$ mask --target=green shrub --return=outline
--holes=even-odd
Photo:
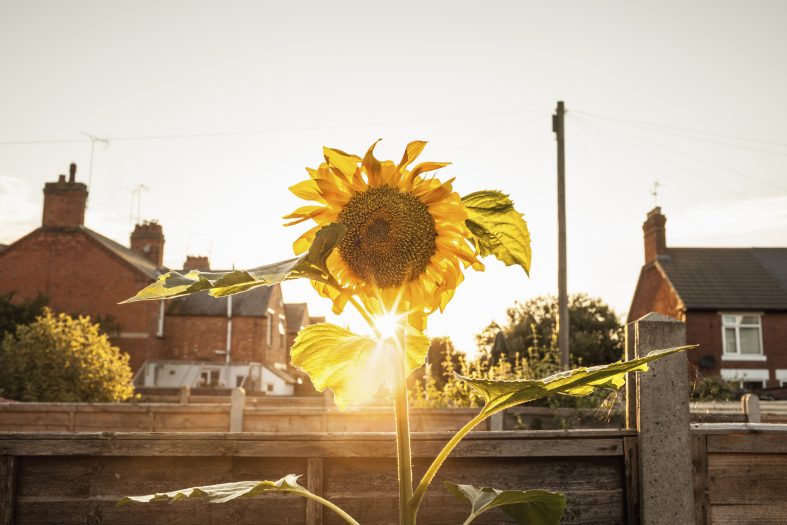
[[[7,332],[0,346],[0,396],[21,401],[58,402],[109,402],[125,400],[133,395],[132,376],[128,355],[111,345],[106,335],[101,333],[97,324],[91,323],[88,317],[73,318],[65,314],[55,314],[46,307],[42,314],[28,325],[17,325],[15,332]]]

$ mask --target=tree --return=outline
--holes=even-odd
[[[61,402],[101,402],[122,401],[133,395],[132,375],[128,355],[111,345],[106,335],[101,333],[97,324],[91,323],[88,317],[73,318],[65,314],[54,314],[48,307],[31,324],[19,324],[13,332],[6,333],[0,346],[0,396],[21,401]]]
[[[553,296],[540,296],[522,303],[517,303],[507,310],[507,322],[503,328],[493,321],[475,338],[483,357],[497,363],[501,350],[507,352],[509,360],[517,354],[524,356],[533,354],[541,358],[551,353],[557,346],[557,299]],[[576,294],[569,297],[569,316],[570,348],[572,363],[585,366],[599,365],[619,360],[623,357],[623,327],[614,311],[599,298],[594,298],[584,294]],[[504,341],[497,334],[503,333]]]
[[[34,321],[36,317],[40,315],[48,302],[48,298],[44,295],[40,293],[33,299],[17,303],[13,303],[14,292],[4,294],[0,294],[0,341],[6,332],[14,332],[18,324],[28,324]]]

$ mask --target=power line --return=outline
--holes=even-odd
[[[637,120],[620,117],[604,115],[588,112],[576,110],[572,110],[572,113],[608,120],[645,126],[675,130],[698,134],[743,141],[751,142],[787,147],[787,143],[738,136],[726,134],[722,134],[705,131],[682,127],[666,125]]]
[[[721,164],[716,163],[671,147],[660,144],[632,135],[631,134],[630,138],[638,139],[654,147],[668,151],[711,166],[763,184],[771,186],[784,191],[787,191],[787,187],[781,186],[768,180],[759,178],[749,174]],[[612,132],[613,130],[607,127],[608,131]],[[619,132],[619,130],[614,130],[615,132]]]
[[[433,122],[480,119],[516,115],[523,115],[547,111],[540,109],[533,109],[529,110],[518,110],[485,114],[477,114],[394,121],[373,123],[302,127],[283,128],[264,130],[191,133],[151,135],[139,135],[112,137],[112,142],[139,141],[170,140],[196,139],[203,138],[220,138],[297,132],[361,128],[377,126],[392,126],[424,122]],[[68,139],[18,140],[0,141],[0,145],[25,145],[71,143],[82,143],[90,141],[90,137],[82,139]]]
[[[633,148],[642,152],[648,155],[653,159],[666,163],[676,168],[702,180],[710,184],[723,189],[741,198],[746,198],[743,194],[735,189],[720,183],[717,181],[671,160],[648,149],[641,144],[631,140],[629,136],[622,136],[618,134],[618,131],[599,124],[595,123],[597,127],[596,131],[615,141],[619,144],[627,144],[629,148]],[[703,197],[677,181],[673,182],[699,199]],[[653,144],[645,142],[646,145],[652,146]],[[666,177],[666,173],[661,174]]]
[[[749,146],[700,137],[694,136],[665,129],[660,129],[647,125],[632,123],[626,123],[611,119],[596,116],[592,116],[583,112],[579,112],[583,117],[601,120],[608,123],[622,126],[633,127],[639,129],[686,138],[692,140],[715,144],[739,149],[749,151],[787,157],[787,152],[783,152],[749,147]]]

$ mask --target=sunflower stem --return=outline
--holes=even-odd
[[[398,467],[399,493],[400,525],[415,525],[415,515],[410,504],[413,493],[412,458],[411,454],[408,405],[406,381],[406,336],[403,326],[396,329],[395,342],[394,407],[396,426],[397,459]]]

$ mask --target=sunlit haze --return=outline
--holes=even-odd
[[[96,142],[86,226],[125,244],[136,217],[160,220],[166,237],[165,265],[180,269],[187,254],[209,256],[213,269],[245,268],[292,257],[292,243],[308,226],[283,227],[281,216],[303,204],[287,190],[321,162],[323,144],[361,155],[378,137],[377,157],[398,160],[409,140],[429,140],[420,160],[453,162],[437,176],[456,177],[455,190],[463,195],[479,189],[501,189],[509,193],[531,227],[533,259],[531,276],[488,258],[485,274],[469,270],[444,314],[429,318],[429,336],[449,335],[461,351],[475,352],[474,336],[516,301],[557,291],[555,143],[550,118],[558,99],[566,102],[568,290],[600,296],[622,316],[627,311],[643,259],[641,222],[657,201],[667,217],[667,243],[673,246],[787,246],[787,3],[778,1],[542,2],[96,2],[78,1],[0,2],[0,243],[9,244],[40,224],[44,184],[78,163],[77,179],[88,183],[91,145],[86,133],[109,141]],[[361,331],[365,323],[354,313],[338,319],[305,281],[284,284],[285,302],[309,302],[309,312]]]

